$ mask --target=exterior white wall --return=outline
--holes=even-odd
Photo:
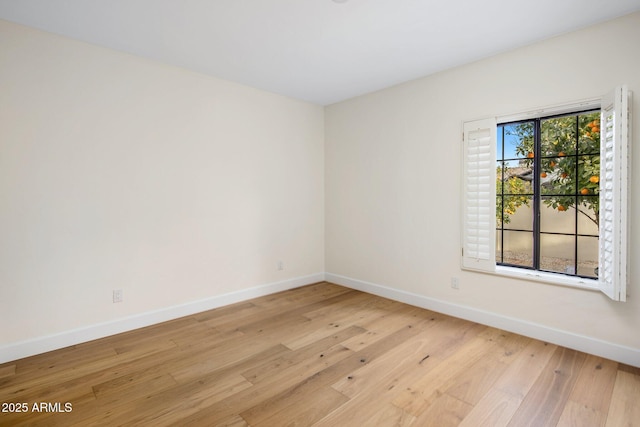
[[[540,216],[542,224],[553,224],[553,228],[548,227],[545,231],[571,233],[576,227],[575,211],[572,209],[562,212],[542,204],[540,211]],[[567,246],[565,236],[546,235],[547,243],[545,250],[545,256],[564,258],[573,258],[573,244]],[[533,206],[522,205],[510,216],[510,222],[505,229],[533,230]],[[512,237],[509,242],[509,247],[504,249],[526,253],[532,246],[532,234],[522,232],[516,237]],[[598,263],[598,246],[584,244],[579,247],[581,260]],[[583,215],[578,215],[578,227],[581,233],[598,235],[598,226]]]
[[[324,273],[324,113],[321,107],[9,23],[0,20],[0,325],[0,348],[27,341],[270,284]],[[112,304],[113,289],[124,290],[124,303]],[[278,261],[284,261],[284,270],[277,271]]]
[[[330,106],[325,111],[326,213],[326,272],[333,275],[459,306],[494,315],[640,350],[640,279],[640,229],[631,223],[631,282],[626,303],[613,302],[599,292],[464,271],[460,269],[461,152],[462,122],[493,116],[498,117],[600,96],[625,82],[635,94],[633,102],[633,141],[640,142],[640,56],[636,47],[640,37],[640,13],[622,18],[538,43],[464,66]],[[636,190],[640,185],[640,156],[633,152],[631,218],[640,216],[640,199]],[[460,278],[460,290],[451,289],[451,277]]]

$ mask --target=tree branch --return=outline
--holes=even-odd
[[[584,215],[590,220],[597,226],[599,227],[599,223],[597,219],[595,218],[594,218],[584,211],[573,206],[570,206],[574,209],[575,209],[580,213]]]

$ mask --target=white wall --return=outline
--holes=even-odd
[[[273,283],[298,283],[322,276],[324,269],[324,111],[320,107],[5,22],[0,20],[0,325],[0,353],[14,344],[186,304]],[[112,304],[112,289],[124,289],[124,303]],[[277,271],[278,260],[284,261],[284,270]]]
[[[640,228],[632,224],[631,247],[631,282],[626,303],[616,303],[597,292],[464,271],[460,270],[460,192],[462,121],[522,112],[548,106],[597,97],[625,82],[635,94],[633,103],[634,141],[640,141],[640,58],[637,47],[640,36],[640,14],[636,13],[610,22],[565,35],[471,64],[330,106],[325,110],[326,212],[326,272],[349,281],[367,283],[419,297],[423,297],[497,316],[610,343],[640,351],[640,270]],[[640,217],[640,173],[632,173],[631,219]],[[640,154],[634,152],[632,171],[640,171]],[[460,277],[460,290],[450,287],[451,277]]]

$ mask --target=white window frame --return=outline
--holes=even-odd
[[[626,301],[626,291],[628,279],[628,248],[629,196],[630,134],[630,119],[631,93],[626,86],[620,86],[611,93],[600,98],[512,115],[463,123],[462,190],[462,250],[461,265],[463,269],[511,277],[586,289],[599,290],[615,301]],[[598,107],[601,111],[601,136],[600,207],[602,214],[599,234],[599,279],[590,279],[526,269],[496,265],[495,254],[495,207],[496,199],[495,176],[496,150],[496,131],[498,122],[509,122],[565,113]]]

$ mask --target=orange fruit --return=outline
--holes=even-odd
[[[559,158],[560,157],[563,157],[567,155],[565,153],[561,151],[561,152],[558,153]]]
[[[534,153],[532,152],[528,152],[527,154],[527,158],[534,158]]]
[[[547,173],[543,172],[539,175],[543,178],[546,178],[547,177]]]
[[[550,161],[549,165],[551,168],[555,167],[556,163],[554,161]]]
[[[600,130],[600,128],[596,126],[595,126],[592,128],[592,132],[599,132]]]
[[[568,174],[563,172],[561,175],[561,178],[567,178]]]
[[[582,188],[580,192],[582,195],[586,195],[589,194],[589,189],[585,188]]]
[[[558,211],[566,211],[567,208],[562,205],[558,205],[557,208]]]
[[[597,176],[591,176],[589,179],[590,182],[593,183],[598,183],[599,181],[599,177]]]

